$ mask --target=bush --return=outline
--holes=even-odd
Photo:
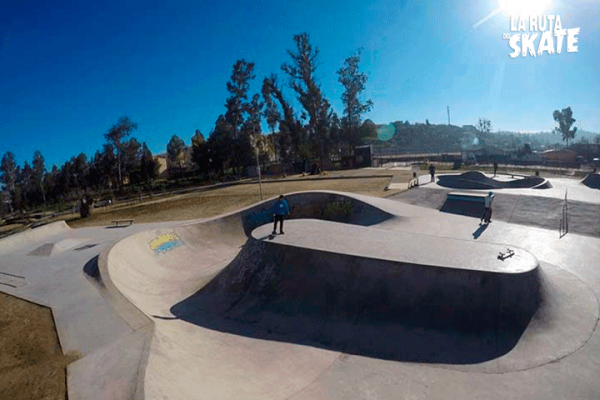
[[[461,168],[462,166],[462,162],[463,161],[458,160],[454,161],[454,162],[452,170],[453,168],[453,170],[457,170]]]

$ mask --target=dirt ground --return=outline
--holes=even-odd
[[[147,201],[131,205],[115,205],[94,210],[91,217],[83,219],[79,218],[75,214],[62,216],[72,228],[111,225],[113,220],[120,219],[133,219],[138,223],[196,219],[209,217],[236,210],[260,201],[260,185],[252,183],[232,186],[206,191],[195,192]],[[272,182],[262,182],[263,199],[269,198],[285,193],[308,190],[333,190],[349,192],[381,197],[396,194],[398,190],[384,191],[391,177],[369,177],[349,179],[338,179],[306,178],[299,181],[292,180]],[[402,170],[407,182],[409,173]]]
[[[66,396],[66,366],[78,358],[77,354],[63,355],[59,343],[50,309],[17,298],[0,292],[0,399],[22,400],[41,399],[57,399],[64,400]]]

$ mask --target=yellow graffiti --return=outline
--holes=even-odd
[[[176,235],[172,233],[168,233],[170,234],[164,234],[159,236],[150,242],[150,247],[152,250],[156,250],[160,247],[170,242],[181,242],[180,238]]]

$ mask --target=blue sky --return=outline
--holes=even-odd
[[[31,159],[36,148],[42,151],[48,168],[84,151],[90,158],[105,142],[103,134],[124,114],[140,125],[134,136],[147,143],[153,152],[162,152],[173,133],[188,142],[197,128],[207,136],[219,115],[225,111],[226,87],[234,62],[241,57],[256,63],[256,77],[250,92],[259,92],[263,77],[275,72],[284,81],[280,66],[288,60],[286,50],[293,48],[293,34],[309,32],[313,44],[319,48],[321,64],[316,72],[325,94],[339,115],[344,111],[340,99],[342,90],[335,73],[357,48],[363,48],[361,68],[369,74],[365,97],[373,100],[373,110],[365,116],[380,124],[395,121],[447,123],[446,106],[450,105],[452,125],[476,124],[479,117],[490,118],[494,130],[536,131],[553,129],[552,110],[571,106],[580,129],[600,132],[600,41],[599,37],[600,5],[596,0],[569,1],[554,0],[544,14],[560,15],[563,29],[580,28],[577,53],[559,54],[510,58],[511,49],[501,35],[510,31],[509,16],[499,12],[477,25],[499,8],[498,0],[414,1],[405,0],[355,1],[212,1],[55,1],[1,0],[0,9],[0,156],[9,150],[16,154],[18,163]]]

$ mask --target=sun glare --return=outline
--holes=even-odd
[[[551,3],[551,0],[499,0],[499,4],[500,8],[504,14],[508,15],[521,16],[542,15],[549,7]]]

